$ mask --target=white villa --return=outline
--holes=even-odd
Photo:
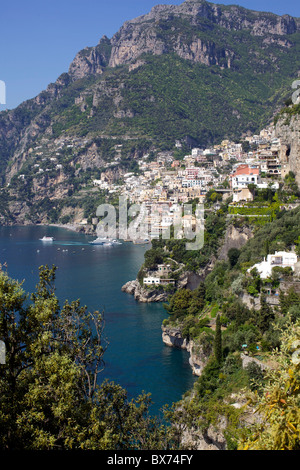
[[[152,285],[169,285],[167,284],[175,285],[175,280],[173,279],[165,279],[160,277],[148,276],[143,279],[143,284],[147,286]],[[160,273],[159,275],[161,275]]]
[[[264,258],[262,262],[255,265],[248,269],[248,272],[255,268],[257,269],[262,279],[266,279],[271,276],[273,267],[280,267],[284,268],[287,267],[291,267],[294,272],[296,262],[297,264],[297,255],[292,252],[287,252],[281,251],[279,252],[275,252],[275,254],[269,254],[266,259]]]
[[[146,285],[159,285],[160,283],[160,278],[156,277],[148,277],[143,279],[143,283]]]
[[[240,189],[247,188],[250,183],[257,185],[261,182],[260,175],[260,171],[258,167],[254,166],[250,166],[246,164],[240,164],[236,169],[230,176],[231,188],[234,189]]]

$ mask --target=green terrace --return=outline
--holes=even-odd
[[[244,204],[238,203],[232,203],[228,205],[228,217],[242,217],[251,218],[251,222],[255,224],[262,225],[271,221],[274,220],[281,209],[282,205],[280,202],[276,201],[277,202],[267,202],[263,204],[259,203],[248,203]]]

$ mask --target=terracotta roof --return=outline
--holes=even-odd
[[[232,176],[247,175],[259,175],[259,168],[252,168],[248,166],[241,166],[236,169]]]

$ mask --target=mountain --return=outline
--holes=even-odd
[[[146,151],[173,149],[175,140],[201,146],[218,143],[225,138],[240,139],[241,135],[257,131],[271,121],[290,93],[291,84],[300,72],[300,19],[288,15],[280,16],[270,13],[256,12],[237,6],[216,5],[202,0],[187,0],[178,6],[158,5],[147,14],[126,22],[112,38],[102,37],[96,46],[85,48],[76,55],[68,70],[36,97],[23,103],[13,110],[0,113],[0,174],[3,184],[11,183],[8,196],[16,201],[41,202],[41,198],[62,199],[85,184],[92,174],[99,175],[99,169],[117,160],[116,179],[125,171],[136,169],[136,160]],[[26,189],[16,178],[25,174],[27,184]],[[62,167],[58,175],[54,162]],[[32,221],[33,210],[26,215]]]

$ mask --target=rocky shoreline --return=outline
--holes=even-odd
[[[183,337],[179,328],[162,326],[162,339],[164,343],[168,346],[188,350],[186,351],[190,354],[189,363],[192,369],[193,374],[199,377],[202,373],[204,368],[206,365],[209,358],[210,354],[205,354],[203,350],[200,345],[196,345],[192,340],[188,341]]]
[[[121,289],[122,291],[127,293],[133,295],[136,300],[143,303],[154,302],[163,302],[167,301],[169,294],[166,292],[153,289],[143,288],[140,284],[138,280],[132,280],[123,285]]]
[[[54,227],[62,228],[68,230],[89,235],[95,235],[96,237],[96,232],[93,226],[91,225],[84,225],[73,223],[75,224],[45,224],[47,226]],[[41,224],[41,225],[45,225],[43,224]]]

